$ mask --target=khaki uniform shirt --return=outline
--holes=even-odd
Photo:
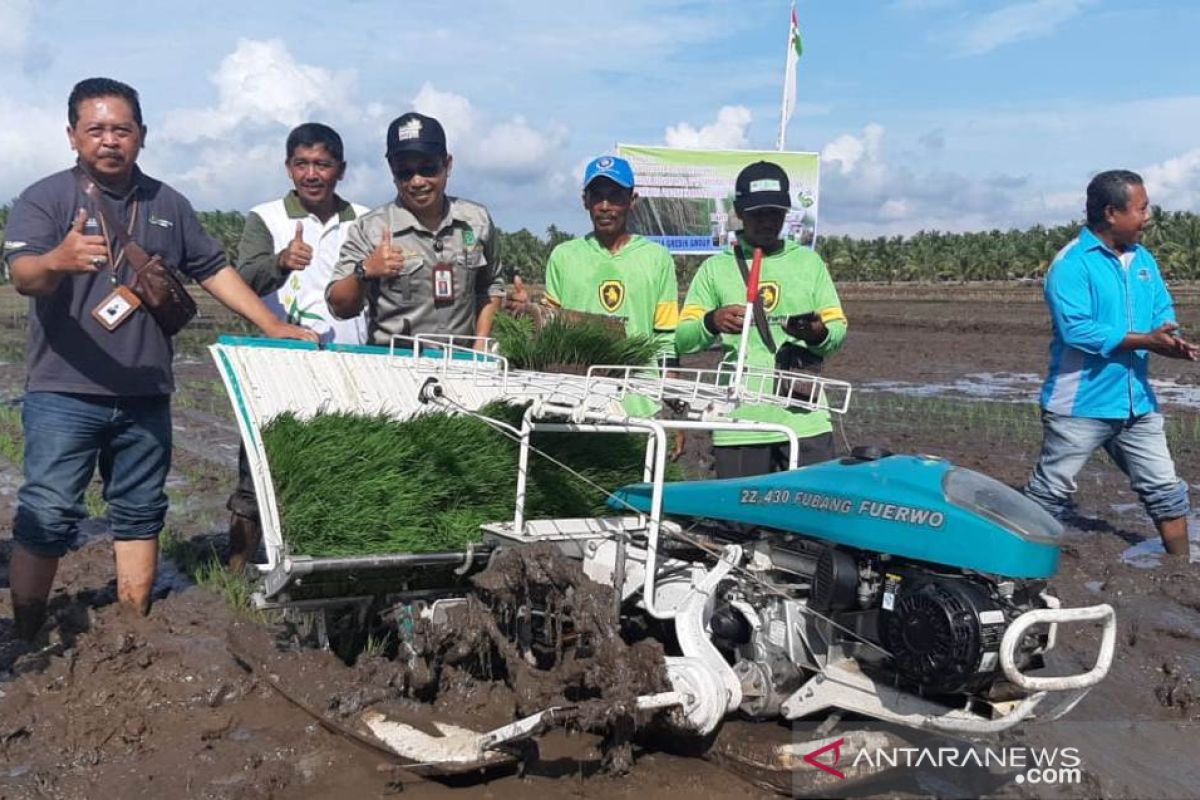
[[[367,213],[351,224],[329,283],[354,275],[354,267],[376,249],[385,231],[390,232],[392,250],[403,253],[405,260],[401,272],[394,277],[369,280],[365,288],[367,302],[368,344],[389,345],[392,337],[431,334],[474,335],[477,313],[494,297],[504,298],[505,290],[499,266],[497,232],[486,207],[468,200],[447,196],[448,209],[437,230],[429,230],[396,200]],[[438,301],[434,294],[434,275],[445,264],[452,274],[452,299]]]

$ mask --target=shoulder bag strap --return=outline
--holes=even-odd
[[[769,324],[759,298],[755,298],[752,305],[754,322],[761,339],[771,352],[775,353],[778,349],[770,329]],[[748,287],[749,281],[749,270],[740,243],[734,245],[735,259],[742,276],[744,282]]]
[[[150,259],[149,255],[137,242],[132,239],[130,233],[119,222],[119,215],[113,203],[80,168],[76,168],[75,173],[81,189],[96,205],[96,210],[103,219],[106,230],[110,231],[119,244],[126,259],[135,270],[141,270]]]

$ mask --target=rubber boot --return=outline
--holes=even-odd
[[[1190,554],[1190,546],[1188,536],[1188,521],[1186,517],[1173,518],[1175,519],[1157,521],[1156,525],[1166,552],[1169,555],[1188,558]]]
[[[243,571],[256,555],[262,538],[262,530],[259,520],[255,519],[232,512],[229,530],[229,559],[228,563],[230,571],[237,574]]]
[[[58,559],[36,555],[17,543],[13,549],[9,566],[9,584],[16,635],[25,642],[32,642],[37,638],[47,618],[48,599],[57,570]]]
[[[14,601],[13,606],[15,629],[15,633],[20,640],[30,643],[34,642],[41,630],[47,616],[47,602],[39,600],[27,600],[23,601]]]

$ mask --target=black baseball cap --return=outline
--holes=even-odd
[[[789,192],[790,186],[787,174],[779,165],[764,160],[746,166],[736,177],[734,207],[739,212],[765,208],[791,209],[791,202]]]
[[[386,157],[390,158],[407,153],[417,153],[436,156],[444,158],[447,154],[446,139],[443,127],[436,119],[414,112],[409,112],[398,117],[390,123],[386,136]]]

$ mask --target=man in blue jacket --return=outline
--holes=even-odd
[[[1059,517],[1069,512],[1077,474],[1097,447],[1103,447],[1131,483],[1158,530],[1168,554],[1188,556],[1187,514],[1189,510],[1188,487],[1176,474],[1164,432],[1163,418],[1148,379],[1149,353],[1196,361],[1200,348],[1180,337],[1172,299],[1153,257],[1139,242],[1150,219],[1149,201],[1141,176],[1126,170],[1113,170],[1096,175],[1087,187],[1087,223],[1077,238],[1061,250],[1047,275],[1045,294],[1052,321],[1051,361],[1041,396],[1043,435],[1042,453],[1024,492]]]

